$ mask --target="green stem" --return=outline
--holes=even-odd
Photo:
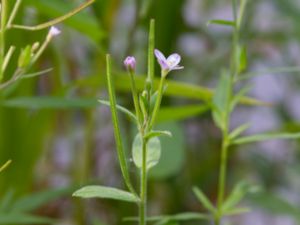
[[[142,137],[142,160],[141,177],[140,184],[141,182],[140,194],[139,213],[139,225],[146,225],[147,211],[147,168],[147,142],[144,137],[143,139]]]
[[[224,132],[222,145],[221,154],[220,170],[219,177],[219,186],[218,195],[217,214],[215,217],[216,225],[219,225],[222,217],[222,207],[224,199],[224,195],[226,188],[226,182],[227,168],[228,148],[228,141],[227,132]]]
[[[1,5],[1,22],[0,39],[0,68],[2,68],[3,62],[4,64],[5,50],[5,34],[6,30],[7,14],[8,7],[7,2],[7,0],[2,0]],[[3,77],[3,72],[1,69],[0,73],[0,82],[2,81]]]
[[[162,74],[158,90],[158,93],[154,108],[152,113],[151,120],[149,124],[148,130],[149,132],[152,128],[154,124],[160,108],[163,92],[164,85],[166,77],[166,76],[163,71]]]
[[[129,73],[130,77],[131,85],[132,94],[134,103],[135,110],[139,124],[139,129],[141,128],[142,122],[143,120],[141,112],[139,105],[138,95],[137,92],[134,76],[134,73],[130,68]]]

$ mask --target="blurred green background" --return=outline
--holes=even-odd
[[[126,55],[135,55],[138,61],[137,69],[140,74],[146,73],[147,38],[149,19],[156,18],[156,47],[167,55],[174,52],[181,54],[184,70],[170,74],[169,79],[212,88],[216,85],[220,70],[229,65],[231,46],[231,29],[214,25],[206,26],[209,19],[232,19],[231,0],[97,0],[91,7],[59,25],[63,35],[58,36],[44,54],[34,70],[53,68],[51,72],[39,77],[23,80],[1,92],[0,125],[0,163],[12,158],[13,164],[0,175],[0,224],[12,224],[4,217],[20,215],[28,219],[28,224],[41,217],[53,218],[56,225],[108,225],[121,224],[122,217],[135,215],[136,208],[126,203],[104,200],[93,200],[85,201],[72,198],[70,193],[79,186],[86,184],[99,184],[117,187],[123,187],[115,149],[109,108],[98,104],[97,99],[107,99],[105,83],[105,53],[112,53],[115,73],[123,76],[122,62]],[[246,20],[242,34],[242,41],[248,45],[248,72],[264,72],[250,79],[253,89],[250,96],[271,103],[272,107],[256,107],[242,106],[233,114],[233,127],[245,121],[251,122],[250,133],[284,129],[297,131],[300,127],[300,81],[298,73],[272,73],[271,69],[275,67],[300,66],[300,3],[294,0],[251,0],[246,9]],[[199,109],[202,103],[196,98],[179,97],[184,94],[179,92],[177,97],[168,96],[163,99],[164,107],[181,106],[185,112],[180,119],[172,119],[172,111],[166,111],[159,126],[172,131],[174,139],[162,138],[163,154],[161,162],[151,173],[149,187],[149,215],[172,214],[187,211],[199,211],[203,210],[191,191],[193,185],[199,186],[214,201],[216,197],[220,141],[220,133],[213,123],[210,113]],[[262,187],[261,194],[249,195],[243,204],[253,207],[253,212],[227,219],[229,224],[250,225],[268,224],[277,225],[291,225],[300,223],[299,141],[272,141],[254,145],[244,146],[231,150],[228,187],[232,187],[240,178]],[[39,24],[65,13],[79,5],[84,0],[24,0],[17,18],[18,24]],[[7,42],[21,48],[36,41],[42,41],[48,31],[29,31],[13,30],[8,33]],[[126,91],[128,84],[120,82],[117,86],[119,103],[132,108],[131,96]],[[128,151],[134,134],[134,129],[126,118],[121,117]],[[128,153],[128,160],[132,175],[137,174]],[[185,224],[202,224],[198,221],[192,221]],[[37,224],[48,222],[40,220]],[[11,7],[15,0],[9,2]],[[11,75],[7,72],[6,79]]]

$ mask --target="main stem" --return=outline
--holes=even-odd
[[[141,178],[141,185],[140,196],[139,215],[139,219],[140,225],[146,225],[147,211],[146,207],[147,203],[147,161],[146,152],[147,154],[147,142],[142,136],[142,159]]]
[[[217,206],[218,210],[216,215],[215,218],[215,223],[216,225],[220,225],[222,217],[222,206],[224,199],[224,195],[226,187],[226,180],[227,170],[228,142],[228,137],[227,131],[224,131],[223,135],[223,139],[221,151],[221,159],[220,166],[219,181],[218,198],[218,202]]]

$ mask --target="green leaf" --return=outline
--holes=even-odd
[[[29,64],[31,60],[32,54],[31,56],[32,52],[31,52],[32,47],[29,45],[27,45],[21,52],[18,59],[18,67],[23,68],[29,65]]]
[[[259,134],[238,138],[233,141],[233,144],[243,144],[248,143],[265,141],[269,140],[278,139],[299,139],[300,137],[300,133],[262,133],[264,134]]]
[[[47,69],[33,73],[27,74],[22,75],[20,78],[21,79],[25,79],[32,78],[38,76],[44,75],[49,72],[53,70],[52,68],[49,68]]]
[[[197,198],[201,203],[209,212],[213,213],[215,212],[215,208],[211,202],[199,188],[195,187],[193,187],[193,191],[195,194]]]
[[[46,96],[48,97],[21,97],[0,101],[0,105],[5,106],[3,107],[19,108],[23,108],[44,109],[63,109],[84,108],[93,108],[98,106],[98,102],[97,99],[72,98],[68,99],[69,98],[59,97],[50,97]]]
[[[160,140],[156,137],[155,137],[148,140],[146,152],[147,152],[147,169],[149,169],[155,166],[159,161],[161,154],[161,147]],[[133,160],[135,164],[138,168],[141,168],[142,166],[142,150],[143,152],[142,145],[142,138],[140,134],[137,134],[134,140],[132,148],[132,152]]]
[[[214,20],[210,20],[207,22],[207,26],[211,25],[212,24],[220,25],[224,26],[228,26],[235,27],[235,22],[233,21],[225,20],[221,20],[218,19]]]
[[[88,36],[92,41],[98,42],[104,35],[104,31],[100,28],[96,18],[90,13],[85,11],[78,14],[74,15],[65,21],[64,23],[84,34]],[[73,10],[76,5],[64,1],[58,0],[41,0],[37,1],[35,0],[31,0],[27,3],[32,5],[38,9],[38,12],[52,19],[53,18],[63,15],[67,12]]]
[[[209,102],[211,101],[214,94],[213,90],[208,88],[191,84],[176,81],[166,80],[168,87],[164,94],[168,96],[183,98],[198,100]],[[87,76],[84,78],[76,80],[74,86],[94,88],[98,90],[100,85],[104,85],[105,83],[104,76],[100,76],[98,75]],[[121,73],[114,74],[115,80],[115,84],[116,90],[127,93],[131,92],[130,83],[130,78],[127,74]],[[145,77],[143,74],[135,76],[136,87],[138,92],[142,92],[144,90],[145,82]],[[268,105],[261,101],[251,98],[247,97],[243,97],[240,102],[241,104],[250,105]],[[154,79],[153,88],[155,91],[158,87],[160,81],[159,77]]]
[[[147,217],[147,221],[152,222],[165,220],[166,221],[170,221],[172,220],[177,221],[181,221],[200,220],[210,220],[210,216],[206,214],[201,213],[189,212],[183,212],[185,213],[181,213],[172,215],[166,215],[152,216]],[[123,219],[124,222],[130,222],[137,221],[140,219],[137,217],[128,217]]]
[[[137,121],[137,119],[135,115],[129,110],[122,106],[118,105],[116,105],[117,110],[119,110],[121,112],[125,113],[132,121],[136,123]],[[110,107],[110,103],[109,101],[101,100],[97,100],[102,104]]]
[[[15,224],[26,224],[30,225],[35,224],[41,225],[39,224],[51,224],[55,222],[55,220],[48,218],[31,215],[22,213],[0,213],[0,224],[6,225]]]
[[[11,208],[12,208],[13,212],[26,212],[35,210],[49,202],[63,196],[71,194],[73,192],[74,188],[62,188],[64,189],[50,190],[49,190],[37,193],[23,197],[19,199],[13,204]]]
[[[235,208],[228,210],[225,212],[224,211],[224,215],[225,215],[229,216],[242,214],[247,213],[251,211],[251,209],[247,208]]]
[[[248,85],[244,87],[240,90],[239,91],[233,98],[231,102],[230,109],[233,110],[237,104],[241,101],[242,97],[243,99],[247,93],[251,90],[251,86]]]
[[[149,140],[150,139],[154,137],[164,136],[171,137],[172,137],[172,133],[168,131],[154,131],[156,130],[152,131],[145,136],[145,139]]]
[[[76,192],[72,195],[76,197],[87,198],[101,198],[118,200],[122,201],[133,202],[139,202],[139,200],[134,194],[118,189],[109,187],[99,186],[86,186],[76,191]]]
[[[184,134],[183,130],[179,123],[172,123],[160,124],[155,127],[160,130],[167,130],[171,132],[174,138],[160,138],[162,148],[161,157],[159,163],[153,168],[149,172],[149,178],[156,179],[165,179],[168,177],[173,176],[180,172],[182,168],[185,161],[185,152],[186,148]]]
[[[244,124],[242,124],[242,125],[234,129],[229,135],[229,139],[232,140],[233,140],[245,131],[250,127],[250,124],[248,123]]]
[[[246,46],[239,46],[239,55],[238,53],[239,57],[238,72],[239,74],[245,70],[246,70],[246,69],[248,65],[247,58],[247,50]]]
[[[200,115],[210,110],[210,107],[207,105],[202,105],[197,104],[193,105],[189,105],[172,107],[162,107],[159,112],[156,122],[159,123],[164,122],[177,121],[189,118],[193,116]]]
[[[231,79],[227,72],[223,71],[220,79],[217,86],[216,91],[213,98],[213,106],[214,104],[213,111],[213,117],[216,124],[219,128],[223,129],[224,125],[223,123],[225,119],[226,115],[225,113],[229,110],[226,109],[229,107],[230,97],[231,83]]]
[[[222,212],[226,213],[230,213],[232,214],[235,207],[245,196],[247,194],[254,191],[258,190],[258,188],[250,185],[244,181],[241,181],[236,185],[231,193],[225,201],[222,206]]]

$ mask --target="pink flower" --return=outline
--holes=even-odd
[[[180,60],[181,62],[181,57],[180,55],[176,53],[172,54],[167,58],[158,50],[156,48],[154,52],[159,64],[160,64],[161,68],[166,74],[171,71],[174,70],[179,70],[184,68],[183,66],[179,66]]]
[[[58,36],[61,32],[57,27],[53,26],[50,27],[52,28],[50,28],[48,33],[47,38],[50,39],[53,37]]]
[[[128,71],[129,70],[134,71],[136,67],[136,61],[135,57],[131,56],[129,56],[124,60],[124,64]]]

